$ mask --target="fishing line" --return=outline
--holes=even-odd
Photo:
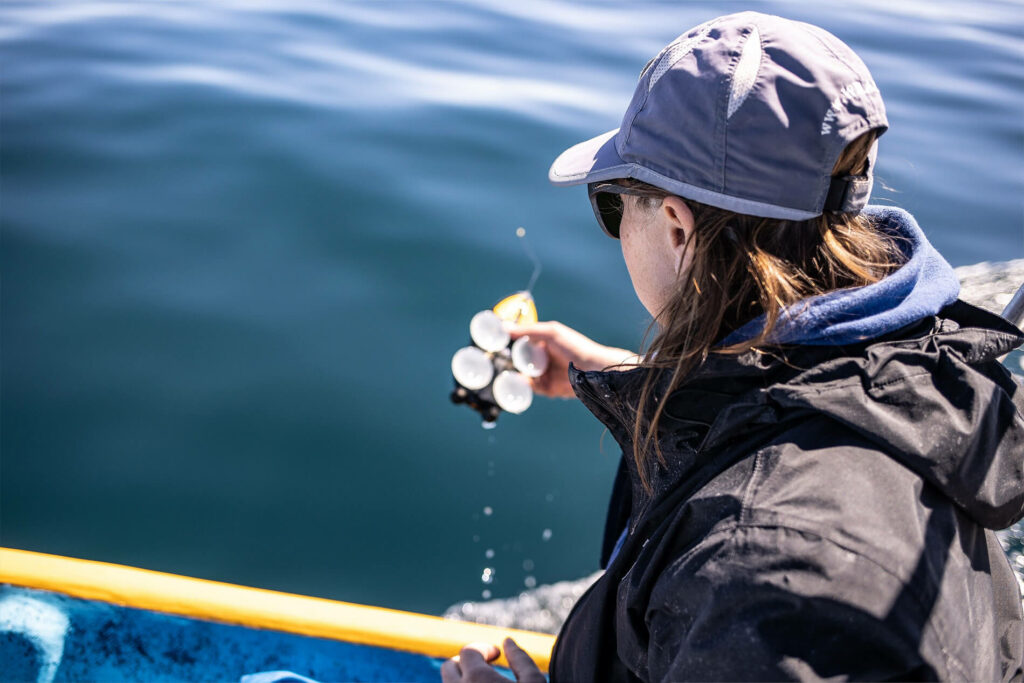
[[[516,230],[516,235],[519,239],[528,257],[532,261],[534,268],[527,287],[524,291],[532,294],[533,287],[542,270],[542,265],[535,253],[526,237],[526,229],[519,226]]]

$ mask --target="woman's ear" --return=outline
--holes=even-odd
[[[688,255],[690,240],[692,236],[694,221],[692,213],[684,200],[676,196],[666,196],[663,201],[661,208],[668,233],[669,246],[672,251],[677,268],[677,273],[682,273],[688,266]]]

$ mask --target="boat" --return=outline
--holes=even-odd
[[[554,639],[552,635],[456,621],[433,616],[205,580],[113,564],[0,547],[0,680],[45,683],[60,681],[239,681],[242,677],[265,672],[289,672],[320,681],[440,681],[440,665],[468,642],[500,643],[511,636],[546,673]],[[494,663],[509,676],[504,657]],[[281,675],[277,680],[302,680]]]
[[[546,673],[554,640],[553,635],[450,620],[431,616],[229,584],[117,565],[0,547],[0,680],[51,683],[58,681],[242,681],[319,681],[440,681],[440,665],[468,642],[500,643],[511,636]],[[1001,315],[1019,328],[1024,322],[1024,288],[1021,284]],[[502,656],[495,664],[508,675],[507,663]]]

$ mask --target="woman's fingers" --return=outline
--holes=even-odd
[[[442,683],[460,683],[462,679],[462,673],[458,663],[453,659],[448,659],[441,666],[441,670]]]
[[[487,663],[494,660],[500,655],[500,651],[495,645],[487,643],[476,642],[467,644],[463,647],[459,654],[459,664],[465,676],[473,671],[482,668],[490,668]]]
[[[529,335],[530,341],[544,348],[548,356],[548,368],[542,376],[532,380],[534,391],[539,394],[550,397],[573,398],[575,394],[568,377],[568,367],[571,362],[577,369],[585,371],[609,368],[624,369],[635,366],[638,359],[635,353],[624,349],[606,346],[596,342],[577,331],[557,321],[546,321],[523,325],[509,325],[508,329],[513,339]]]
[[[509,326],[510,335],[514,338],[529,336],[532,341],[539,342],[545,347],[551,360],[560,361],[566,368],[571,361],[580,370],[596,370],[623,365],[635,365],[638,360],[637,354],[625,349],[603,345],[558,321],[546,321],[525,325]]]
[[[499,683],[506,680],[487,663],[498,658],[500,651],[494,644],[476,642],[468,644],[461,649],[459,655],[450,659],[443,663],[441,669],[442,683]]]
[[[568,379],[568,368],[570,361],[579,365],[580,350],[573,347],[571,330],[560,323],[554,321],[544,322],[510,327],[510,334],[515,338],[529,336],[530,341],[544,349],[548,357],[548,367],[544,374],[532,380],[534,391],[539,394],[550,397],[573,398],[574,394]]]
[[[554,335],[553,321],[521,324],[510,323],[506,325],[511,337],[514,339],[528,335],[541,339],[545,339]]]
[[[527,653],[520,648],[511,638],[506,638],[503,644],[505,656],[508,661],[513,672],[516,676],[518,683],[545,683],[546,679],[539,669]]]
[[[487,663],[499,657],[500,652],[496,646],[485,643],[470,643],[462,648],[458,656],[448,660],[441,667],[442,683],[497,683],[507,680]],[[518,683],[546,683],[546,679],[529,655],[524,651],[510,638],[506,638],[503,644],[505,655]]]
[[[545,346],[548,351],[571,359],[579,354],[582,350],[575,347],[583,345],[579,342],[586,339],[584,336],[561,323],[556,321],[546,321],[523,325],[513,325],[508,327],[510,335],[514,340],[524,336],[529,336],[532,342],[538,342]]]
[[[570,361],[577,365],[586,364],[586,359],[596,350],[604,347],[581,333],[557,321],[545,321],[529,325],[519,326],[510,330],[510,335],[514,338],[529,336],[531,341],[543,344],[550,355],[562,358],[566,364]]]

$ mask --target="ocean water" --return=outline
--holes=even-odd
[[[753,8],[819,24],[851,44],[872,70],[888,105],[891,129],[882,137],[875,200],[909,209],[952,265],[1024,257],[1024,6],[1019,2],[686,3],[298,2],[6,2],[0,5],[0,448],[0,541],[5,545],[363,603],[435,613],[460,600],[514,595],[528,585],[581,576],[596,569],[606,499],[619,455],[614,442],[577,402],[539,399],[523,416],[503,416],[496,430],[484,431],[474,413],[448,403],[450,355],[467,340],[470,316],[526,284],[532,269],[513,233],[523,225],[545,268],[534,290],[542,318],[561,320],[610,345],[636,347],[647,324],[615,244],[596,228],[583,190],[549,187],[546,168],[564,147],[617,126],[642,66],[675,35],[718,14]]]

